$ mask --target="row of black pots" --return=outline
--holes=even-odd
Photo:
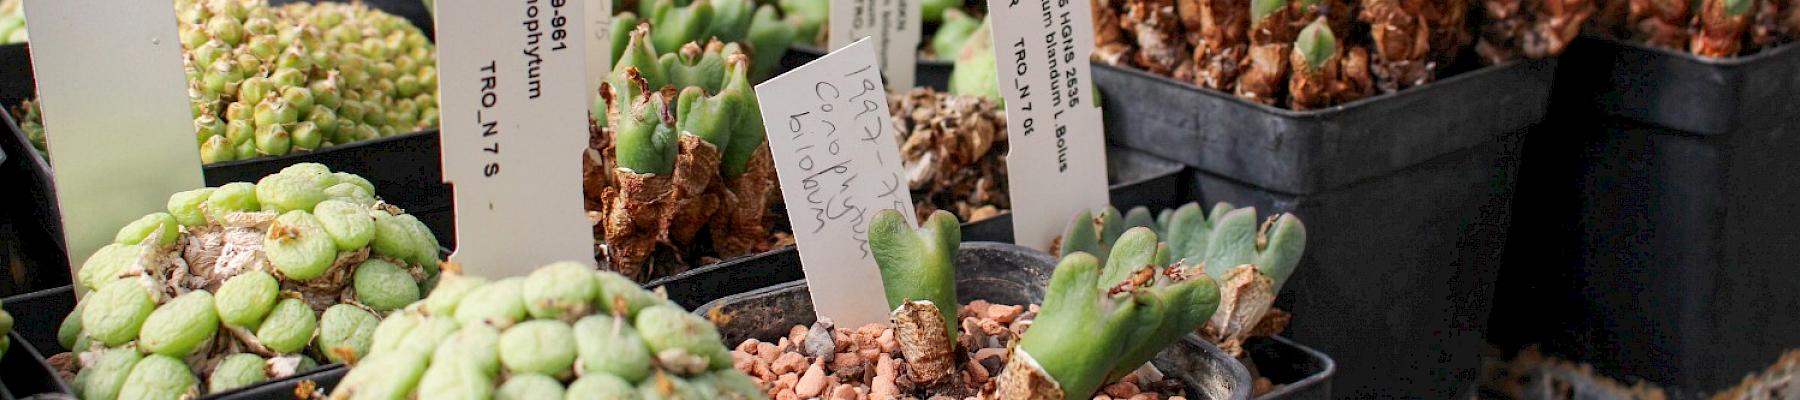
[[[1237,361],[1195,335],[1190,335],[1159,356],[1154,364],[1165,373],[1186,382],[1191,399],[1248,399],[1252,390],[1250,365],[1256,366],[1256,374],[1278,386],[1258,399],[1330,399],[1330,377],[1336,369],[1331,359],[1319,352],[1280,337],[1254,341],[1246,346],[1248,361]],[[2,387],[24,395],[43,393],[70,393],[41,355],[65,352],[55,337],[61,319],[75,308],[74,293],[68,286],[3,299],[8,309],[30,311],[19,315],[14,347],[0,367],[5,373]],[[1049,255],[1015,245],[989,242],[965,242],[957,257],[959,294],[969,301],[981,299],[1000,304],[1040,303],[1056,262]],[[730,315],[715,319],[729,344],[749,338],[774,339],[795,324],[810,324],[814,317],[804,281],[792,281],[719,298],[695,309],[702,315]],[[253,399],[286,398],[304,384],[329,392],[347,371],[342,365],[329,365],[299,375],[209,397],[219,399]],[[797,259],[784,268],[798,269]]]
[[[1800,163],[1790,156],[1800,145],[1800,44],[1731,59],[1712,60],[1620,41],[1582,37],[1558,60],[1513,62],[1466,72],[1428,85],[1322,110],[1294,111],[1264,106],[1135,70],[1098,66],[1094,77],[1103,95],[1109,142],[1180,161],[1194,169],[1189,198],[1206,204],[1221,201],[1298,214],[1313,227],[1303,265],[1277,303],[1296,314],[1290,336],[1321,349],[1346,367],[1335,379],[1338,397],[1466,398],[1475,387],[1481,355],[1489,340],[1512,352],[1536,342],[1555,355],[1594,364],[1600,374],[1641,380],[1688,394],[1719,391],[1800,344],[1800,284],[1792,262],[1800,258],[1800,217],[1788,212],[1800,204]]]

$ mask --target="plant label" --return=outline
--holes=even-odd
[[[595,245],[582,194],[581,160],[588,141],[586,48],[584,1],[488,0],[441,0],[436,17],[440,79],[442,158],[445,178],[453,185],[458,247],[450,258],[464,265],[464,272],[487,277],[523,276],[536,266],[558,261],[594,262]]]
[[[890,90],[903,92],[912,88],[915,81],[915,67],[921,35],[921,7],[918,0],[833,0],[830,9],[828,35],[830,49],[840,50],[866,37],[872,39],[872,44],[876,49],[881,72],[884,76]]]
[[[584,0],[587,15],[585,27],[587,31],[586,56],[587,67],[586,82],[586,92],[587,104],[592,105],[597,101],[599,84],[609,75],[612,64],[611,52],[613,16],[612,0]]]
[[[1090,2],[1059,0],[989,0],[993,47],[998,67],[999,88],[1006,102],[1009,147],[1007,159],[1015,243],[1045,251],[1073,216],[1084,210],[1097,210],[1109,204],[1102,116],[1092,89],[1090,55],[1092,51],[1093,35]]]
[[[887,106],[887,99],[872,39],[864,39],[755,87],[792,228],[818,317],[831,319],[840,326],[856,326],[887,321],[889,312],[880,276],[868,242],[867,226],[878,210],[897,209],[913,224],[917,225],[909,190],[903,175],[896,134]]]
[[[174,11],[167,1],[112,1],[100,6],[87,2],[56,0],[33,0],[25,2],[33,63],[56,189],[71,277],[94,251],[111,242],[118,228],[151,212],[165,211],[169,194],[204,186],[180,43]]]

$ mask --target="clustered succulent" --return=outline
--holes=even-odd
[[[1722,58],[1754,53],[1800,39],[1800,1],[1786,0],[1594,0],[1600,3],[1589,32],[1606,36],[1630,38],[1653,46],[1689,52],[1703,57]]]
[[[23,0],[0,0],[0,45],[27,42],[29,37],[26,28],[25,16],[23,12]]]
[[[715,41],[686,43],[676,52],[657,56],[650,23],[632,29],[611,76],[600,87],[604,108],[596,117],[606,120],[603,126],[596,120],[584,169],[585,190],[600,249],[612,269],[634,279],[646,280],[679,271],[706,258],[725,259],[764,250],[774,245],[767,216],[775,189],[775,173],[754,91],[749,82],[750,57],[737,45]],[[651,259],[660,247],[670,256]]]
[[[674,51],[689,43],[704,44],[712,40],[737,44],[743,52],[751,57],[749,76],[752,80],[762,80],[770,76],[788,46],[796,38],[793,26],[779,20],[777,9],[772,5],[761,5],[751,0],[629,0],[615,4],[612,51],[614,63],[620,64],[631,39],[630,32],[643,23],[656,27],[650,34],[648,48],[651,54],[662,54],[655,51]]]
[[[274,7],[261,0],[176,0],[175,5],[197,141],[203,164],[283,155],[432,128],[439,124],[435,46],[415,27],[403,19],[356,3],[300,2]],[[41,151],[43,147],[43,125],[35,104],[27,103],[16,111],[21,127]]]
[[[1152,216],[1146,207],[1137,207],[1122,215],[1110,207],[1102,210],[1097,216],[1084,212],[1077,215],[1058,242],[1058,252],[1066,257],[1075,253],[1120,254],[1114,249],[1126,243],[1128,229],[1147,229],[1167,241],[1167,257],[1201,269],[1219,283],[1220,311],[1212,315],[1203,332],[1229,354],[1241,356],[1241,346],[1248,338],[1273,335],[1285,327],[1285,316],[1271,308],[1275,297],[1296,268],[1305,248],[1305,227],[1298,217],[1285,213],[1270,216],[1259,225],[1255,207],[1237,208],[1223,201],[1212,208],[1210,215],[1203,212],[1196,202]]]
[[[52,359],[66,373],[75,372],[72,385],[83,399],[172,398],[225,391],[311,369],[321,360],[333,363],[357,360],[368,353],[379,316],[412,303],[429,290],[437,274],[439,249],[435,238],[418,219],[374,198],[371,183],[356,175],[330,171],[319,164],[296,164],[254,183],[238,183],[177,193],[170,197],[166,212],[152,213],[123,227],[112,242],[91,255],[76,274],[79,286],[89,292],[57,332],[60,343],[71,350]]]
[[[906,94],[889,94],[889,108],[901,142],[900,151],[909,189],[920,219],[939,209],[953,211],[961,220],[974,221],[988,218],[1010,208],[1007,186],[1006,154],[1007,150],[1007,123],[1004,112],[998,105],[984,97],[951,94],[918,87]]]
[[[361,3],[301,2],[274,7],[259,0],[177,0],[176,6],[198,142],[203,162],[210,163],[281,155],[409,132],[438,126],[437,77],[434,46],[419,29],[401,18],[371,9]]]
[[[1323,108],[1428,83],[1456,69],[1471,42],[1477,20],[1485,17],[1482,46],[1478,46],[1485,62],[1500,63],[1522,55],[1538,59],[1560,53],[1591,12],[1590,0],[1484,0],[1483,13],[1473,17],[1469,0],[1097,0],[1094,14],[1097,60],[1112,65],[1131,66],[1268,105],[1283,105],[1296,109]]]
[[[574,262],[559,262],[539,268],[527,276],[489,281],[480,277],[463,276],[449,267],[433,294],[387,317],[374,327],[368,357],[359,360],[330,395],[333,399],[759,399],[764,397],[749,377],[733,369],[731,356],[711,323],[642,288],[624,276]]]

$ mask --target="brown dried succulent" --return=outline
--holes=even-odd
[[[1174,75],[1183,69],[1191,67],[1190,48],[1184,37],[1180,20],[1176,14],[1173,0],[1126,0],[1125,9],[1120,26],[1133,40],[1137,46],[1134,62],[1138,67],[1154,73],[1165,75]]]
[[[1542,0],[1536,2],[1538,6],[1532,15],[1533,21],[1532,27],[1528,32],[1522,47],[1525,55],[1530,58],[1546,58],[1558,55],[1579,35],[1586,21],[1595,11],[1594,0]]]
[[[1628,9],[1628,19],[1635,39],[1649,45],[1671,49],[1685,49],[1688,45],[1688,27],[1692,18],[1689,0],[1629,0]]]
[[[932,212],[940,209],[954,212],[962,221],[973,221],[1009,208],[1005,156],[1007,152],[1006,119],[997,104],[978,96],[960,96],[924,88],[917,88],[905,94],[889,95],[890,110],[897,130],[909,186],[919,218],[923,220]]]
[[[1233,90],[1247,50],[1248,43],[1247,38],[1250,13],[1248,0],[1180,0],[1183,25],[1190,31],[1194,47],[1192,63],[1196,69],[1195,83],[1204,87],[1224,91]]]
[[[1705,0],[1696,20],[1697,32],[1691,39],[1690,50],[1693,54],[1705,57],[1722,58],[1736,56],[1742,49],[1743,40],[1756,4],[1755,0]]]
[[[1376,78],[1377,86],[1384,92],[1392,92],[1426,83],[1434,79],[1434,63],[1430,58],[1431,30],[1424,17],[1425,0],[1366,0],[1358,18],[1369,24],[1373,47],[1371,70]]]

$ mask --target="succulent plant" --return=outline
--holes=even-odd
[[[958,322],[955,271],[955,260],[960,242],[961,227],[955,216],[945,211],[936,211],[915,231],[900,212],[890,209],[878,212],[868,225],[869,246],[881,273],[885,293],[904,358],[910,366],[909,373],[914,381],[929,386],[950,377],[957,368],[953,350],[956,342]]]
[[[1305,227],[1297,217],[1285,213],[1271,216],[1259,225],[1255,208],[1236,208],[1228,203],[1219,203],[1207,214],[1194,202],[1151,219],[1147,209],[1134,209],[1123,217],[1114,209],[1104,209],[1097,218],[1085,212],[1077,215],[1060,239],[1058,251],[1065,257],[1078,253],[1119,255],[1116,247],[1127,241],[1123,233],[1129,229],[1146,228],[1167,240],[1167,257],[1178,264],[1193,265],[1218,283],[1220,295],[1219,311],[1213,314],[1207,328],[1208,335],[1229,353],[1237,354],[1243,341],[1254,334],[1268,313],[1275,297],[1297,266],[1305,248]],[[1101,262],[1112,263],[1111,258],[1099,258]]]
[[[14,320],[10,313],[4,310],[4,304],[0,304],[0,357],[3,357],[10,347],[10,333],[14,324]]]
[[[219,392],[301,372],[321,359],[345,363],[365,356],[376,316],[414,301],[428,289],[438,270],[438,242],[419,220],[372,197],[373,187],[363,178],[314,164],[295,164],[254,184],[239,183],[172,194],[165,212],[152,213],[121,228],[113,242],[93,253],[77,272],[77,283],[90,292],[58,329],[58,342],[82,356],[74,386],[87,398],[112,398],[138,392],[159,398]],[[189,369],[209,378],[204,385]]]
[[[981,28],[985,20],[971,17],[959,9],[951,8],[943,11],[941,24],[931,39],[929,46],[930,54],[936,58],[943,59],[950,59],[960,54],[960,49],[973,38],[974,34]]]
[[[996,58],[990,32],[992,28],[991,21],[984,19],[980,26],[970,34],[968,40],[959,49],[949,84],[949,91],[954,94],[969,96],[981,96],[1003,107],[1006,103],[1000,92]]]
[[[29,37],[25,24],[25,16],[23,12],[23,0],[0,0],[0,45],[28,42]]]
[[[612,75],[601,85],[602,106],[595,116],[608,122],[595,124],[592,155],[584,165],[589,209],[602,218],[596,230],[610,266],[635,279],[649,279],[678,270],[649,264],[659,242],[669,244],[676,252],[676,264],[689,257],[736,257],[768,244],[769,229],[762,223],[773,185],[773,164],[767,153],[761,117],[749,79],[750,59],[738,45],[715,41],[684,44],[680,52],[658,56],[651,38],[655,35],[651,24],[641,24],[630,32]],[[711,244],[712,254],[689,254],[702,239]]]
[[[1288,89],[1291,105],[1296,110],[1316,109],[1349,102],[1372,95],[1374,84],[1371,78],[1367,50],[1361,47],[1344,47],[1338,43],[1336,36],[1324,17],[1320,17],[1303,30],[1296,41],[1290,61],[1293,72]]]
[[[374,328],[369,355],[355,365],[329,396],[334,399],[458,398],[682,398],[764,399],[760,391],[743,389],[748,377],[731,368],[732,359],[715,328],[707,321],[629,282],[629,278],[574,262],[560,262],[544,266],[525,276],[491,281],[462,275],[454,268],[447,268],[440,282],[441,290],[386,317]]]
[[[276,7],[259,0],[179,0],[175,2],[198,144],[205,164],[316,150],[326,147],[436,127],[439,120],[435,47],[418,28],[399,18],[360,4],[299,2]],[[21,123],[42,137],[41,120],[27,109]]]
[[[1042,399],[1089,398],[1104,384],[1124,377],[1172,343],[1203,325],[1219,306],[1219,289],[1209,276],[1182,262],[1168,264],[1168,245],[1159,243],[1157,235],[1147,227],[1134,227],[1120,234],[1104,262],[1087,252],[1077,252],[1063,257],[1053,274],[1041,311],[1012,353],[1008,368],[999,375],[999,397],[1013,399]]]

